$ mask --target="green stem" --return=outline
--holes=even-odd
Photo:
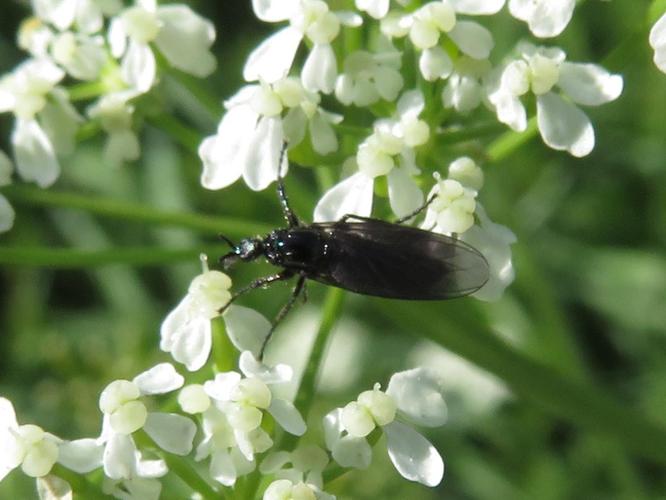
[[[487,149],[487,160],[490,162],[497,162],[503,160],[537,135],[538,131],[536,116],[528,120],[526,131],[521,132],[509,131],[503,134],[489,145]]]
[[[165,462],[169,470],[177,476],[194,491],[200,494],[203,499],[208,500],[216,500],[229,498],[228,489],[223,487],[216,491],[195,469],[189,461],[184,457],[165,452],[158,447],[152,439],[144,431],[140,431],[133,434],[138,445],[152,448]]]
[[[196,259],[202,252],[208,255],[221,255],[224,251],[228,250],[226,245],[211,245],[204,247],[177,249],[166,249],[154,247],[137,247],[111,248],[103,250],[88,250],[61,248],[29,247],[0,247],[0,264],[60,268],[76,268],[123,264],[129,264],[135,266],[152,266]]]
[[[78,474],[57,463],[53,467],[50,474],[58,477],[70,484],[75,497],[88,498],[111,498],[111,496],[104,494],[100,488],[89,480],[85,475]]]
[[[501,378],[517,395],[533,402],[548,412],[589,431],[605,433],[639,456],[666,464],[666,429],[648,420],[633,408],[620,404],[592,385],[563,375],[556,370],[528,357],[493,334],[479,318],[480,314],[465,308],[446,307],[439,304],[392,303],[390,307],[379,307],[379,302],[371,301],[371,307],[407,332],[415,332],[466,358],[478,366]]]
[[[443,129],[437,133],[436,141],[438,145],[443,144],[454,144],[478,139],[485,136],[494,135],[498,133],[506,128],[503,124],[495,122],[490,122],[454,130],[448,129]]]
[[[232,237],[240,237],[252,233],[262,234],[271,230],[272,226],[241,219],[229,217],[217,217],[181,212],[164,212],[138,203],[108,199],[93,195],[86,195],[48,190],[44,190],[32,187],[12,185],[0,190],[11,201],[18,204],[40,206],[77,209],[112,218],[157,225],[184,227],[208,234],[218,234],[222,231]]]
[[[225,324],[222,316],[212,320],[213,352],[213,364],[215,373],[219,373],[234,370],[235,366],[235,357],[234,355],[235,349],[228,337]]]
[[[93,99],[98,97],[109,91],[108,86],[101,81],[97,81],[93,82],[86,82],[73,85],[67,89],[68,96],[71,101],[77,101]]]

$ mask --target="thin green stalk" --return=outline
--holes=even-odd
[[[58,477],[69,483],[75,497],[88,498],[112,498],[112,497],[103,493],[100,487],[92,482],[84,475],[76,473],[57,463],[53,467],[50,474]]]
[[[0,264],[58,268],[74,268],[91,267],[120,264],[129,264],[135,266],[152,266],[176,262],[196,260],[202,252],[211,255],[220,255],[227,249],[226,245],[211,245],[204,247],[200,247],[177,249],[167,249],[155,247],[135,247],[113,248],[102,250],[89,250],[62,248],[30,247],[0,247]]]
[[[71,101],[77,101],[93,99],[98,97],[109,91],[108,85],[101,81],[96,81],[92,82],[85,82],[72,85],[67,89],[68,96]]]
[[[50,190],[44,190],[27,186],[10,185],[0,190],[10,201],[17,204],[75,209],[87,211],[101,216],[156,225],[184,227],[208,234],[218,234],[223,231],[233,237],[240,237],[252,233],[260,234],[271,230],[272,226],[247,220],[229,217],[218,217],[182,212],[170,212],[162,211],[137,203],[103,198],[95,195],[86,195]]]
[[[521,132],[509,131],[500,136],[487,147],[487,160],[491,162],[497,162],[503,160],[537,135],[538,131],[536,116],[528,120],[526,131]]]
[[[213,354],[213,366],[215,373],[227,372],[235,369],[235,348],[231,343],[227,334],[225,324],[222,316],[212,320]]]
[[[133,434],[138,445],[151,447],[164,460],[170,472],[174,473],[178,477],[195,492],[200,494],[203,499],[210,500],[229,499],[228,488],[220,487],[218,491],[212,487],[194,468],[187,458],[175,455],[164,451],[156,445],[150,436],[143,431],[140,431]]]
[[[599,389],[586,382],[575,380],[525,355],[493,334],[479,318],[479,314],[466,309],[457,312],[456,308],[439,305],[408,303],[392,303],[390,307],[380,307],[380,302],[369,300],[371,307],[378,314],[385,316],[405,331],[421,335],[460,355],[500,378],[519,396],[531,401],[551,414],[567,420],[580,428],[609,435],[638,456],[666,465],[666,429],[648,420],[635,410],[614,400]]]

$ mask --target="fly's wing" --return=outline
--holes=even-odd
[[[399,299],[432,300],[452,298],[470,294],[482,287],[488,279],[488,263],[476,249],[454,238],[415,228],[372,219],[359,222],[336,222],[315,224],[309,227],[329,234],[325,265],[319,273],[307,277],[320,282],[362,294]]]

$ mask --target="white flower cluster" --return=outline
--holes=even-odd
[[[433,153],[438,137],[446,136],[446,127],[457,128],[455,113],[466,115],[483,104],[501,122],[522,133],[528,127],[527,97],[535,95],[537,128],[546,145],[579,157],[591,153],[595,139],[591,121],[577,105],[596,106],[615,100],[622,91],[623,79],[596,65],[567,62],[563,50],[519,43],[514,56],[493,57],[494,40],[491,31],[472,18],[500,15],[505,0],[439,0],[427,2],[415,9],[404,0],[356,0],[357,12],[336,11],[322,0],[253,0],[253,10],[261,21],[285,24],[250,53],[242,76],[250,83],[225,103],[226,111],[215,135],[204,139],[198,151],[204,166],[201,181],[207,189],[221,189],[241,177],[252,190],[262,190],[287,169],[287,161],[278,166],[282,145],[307,151],[313,164],[331,164],[326,158],[331,152],[345,158],[340,182],[323,194],[314,210],[314,221],[334,221],[346,214],[371,216],[376,194],[386,197],[395,216],[406,217],[426,201],[422,187],[428,175],[443,167]],[[448,179],[438,180],[430,195],[438,194],[428,209],[426,228],[477,242],[491,265],[492,280],[475,296],[486,299],[497,298],[513,279],[510,246],[516,239],[508,229],[491,222],[476,199],[482,183],[471,179],[457,179],[456,168],[469,168],[482,177],[480,169],[467,157],[452,162]],[[509,0],[508,13],[526,24],[534,37],[551,38],[563,32],[574,14],[575,0]],[[418,55],[417,74],[410,74],[404,63],[411,50]],[[307,53],[300,69],[295,63],[299,46]],[[335,110],[336,115],[319,107],[322,101]],[[299,147],[309,133],[311,148]],[[365,23],[366,38],[354,32]],[[440,99],[431,98],[434,90]]]
[[[132,100],[151,89],[158,79],[157,50],[172,67],[199,77],[207,76],[214,70],[216,62],[209,50],[215,38],[215,30],[211,23],[181,4],[158,6],[155,0],[136,0],[132,6],[124,7],[120,0],[33,0],[34,16],[23,22],[18,33],[18,45],[29,53],[29,58],[12,71],[0,77],[0,112],[12,112],[15,119],[11,142],[16,170],[21,179],[45,187],[52,185],[60,175],[60,157],[73,152],[77,132],[85,120],[70,100],[70,90],[75,90],[75,84],[88,86],[96,100],[87,107],[86,115],[108,134],[104,154],[110,163],[117,164],[138,158],[140,147],[132,122],[134,107]],[[13,220],[13,213],[5,198],[0,198],[0,232],[9,229]],[[13,168],[8,168],[4,152],[0,161],[0,180],[5,185]]]

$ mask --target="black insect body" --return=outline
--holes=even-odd
[[[418,210],[394,223],[347,214],[338,221],[303,225],[289,207],[282,179],[278,177],[278,193],[289,227],[275,230],[265,236],[245,239],[236,245],[227,240],[233,247],[231,252],[221,258],[220,262],[227,268],[236,261],[251,261],[263,255],[272,264],[282,268],[282,272],[255,280],[234,295],[232,301],[248,291],[297,276],[297,282],[290,299],[279,312],[261,349],[260,358],[274,329],[288,312],[304,289],[306,278],[357,293],[395,299],[426,300],[437,300],[453,298],[471,294],[483,286],[488,279],[488,263],[481,253],[458,239],[401,224],[424,210],[432,199]]]

